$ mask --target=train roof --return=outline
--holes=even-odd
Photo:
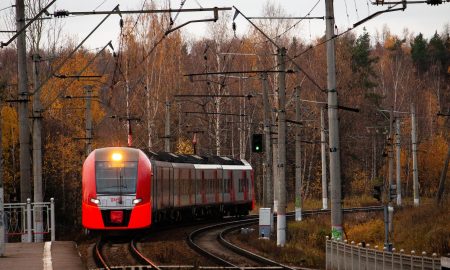
[[[204,164],[231,165],[248,165],[240,160],[228,157],[220,156],[204,156],[194,155],[176,154],[168,152],[154,152],[146,150],[143,150],[146,155],[152,160],[176,163]]]

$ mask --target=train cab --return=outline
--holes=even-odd
[[[94,150],[85,161],[83,167],[82,178],[82,224],[86,229],[95,230],[105,230],[136,229],[149,227],[151,223],[150,197],[151,165],[149,160],[143,152],[137,149],[120,147],[111,147]]]

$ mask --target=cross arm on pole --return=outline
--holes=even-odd
[[[56,0],[53,0],[37,14],[33,18],[29,20],[27,24],[21,29],[12,37],[6,42],[0,42],[0,48],[7,46],[15,39],[24,31],[36,20],[44,13],[48,13],[47,10],[52,4],[56,2]]]

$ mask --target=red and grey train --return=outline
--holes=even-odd
[[[166,220],[178,220],[203,216],[245,215],[254,208],[255,200],[253,170],[248,162],[219,156],[205,157],[194,155],[178,155],[171,153],[162,153],[144,152],[138,149],[123,147],[110,147],[93,150],[84,162],[82,174],[82,226],[89,230],[121,230],[147,228],[153,224]]]

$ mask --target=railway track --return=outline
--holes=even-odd
[[[271,269],[309,269],[307,268],[291,267],[264,257],[244,249],[226,240],[225,236],[234,231],[238,230],[244,226],[254,225],[258,223],[259,218],[254,218],[240,221],[227,222],[201,228],[192,232],[187,239],[189,245],[195,250],[204,256],[215,262],[221,266],[233,268],[252,267],[256,267],[260,269],[267,267]],[[374,207],[366,207],[348,208],[343,210],[345,213],[379,211],[384,208],[376,206]],[[303,216],[309,216],[317,214],[322,214],[329,213],[331,210],[309,210],[302,212]],[[288,220],[294,218],[294,213],[289,213],[287,216]],[[220,247],[225,247],[225,250]]]
[[[143,254],[137,247],[137,239],[135,238],[131,240],[125,244],[118,244],[121,245],[127,245],[131,256],[136,260],[137,264],[133,262],[129,265],[123,266],[112,266],[105,255],[103,250],[108,241],[100,237],[100,240],[94,245],[93,250],[93,254],[94,260],[97,266],[97,269],[113,270],[120,269],[130,269],[130,270],[134,269],[145,270],[149,269],[158,270],[160,269],[154,262],[145,256]],[[117,245],[116,243],[112,245]]]
[[[244,249],[226,240],[226,235],[243,227],[257,224],[259,220],[257,216],[249,216],[244,219],[236,221],[228,221],[213,225],[209,225],[193,231],[188,235],[187,243],[193,249],[209,260],[222,267],[229,269],[240,269],[244,268],[251,269],[306,269],[308,268],[291,267],[274,261]],[[143,239],[133,238],[132,240],[119,242],[104,238],[102,238],[93,246],[93,255],[97,269],[105,269],[109,270],[122,269],[172,269],[168,266],[157,266],[151,259],[146,257],[139,249],[139,241]],[[126,262],[119,264],[123,266],[115,266],[110,262],[118,260],[114,257],[115,252],[110,249],[119,249],[123,252],[126,249],[128,253]],[[344,209],[344,213],[355,212],[381,211],[382,207],[361,207]],[[308,216],[320,214],[327,214],[330,210],[310,210],[302,212],[303,216]],[[178,265],[176,269],[192,269],[196,267],[186,265],[185,266]],[[288,213],[287,218],[292,219],[295,215],[292,213]],[[110,253],[106,257],[104,253]],[[167,230],[156,230],[161,232]],[[201,267],[206,269],[209,267]]]

